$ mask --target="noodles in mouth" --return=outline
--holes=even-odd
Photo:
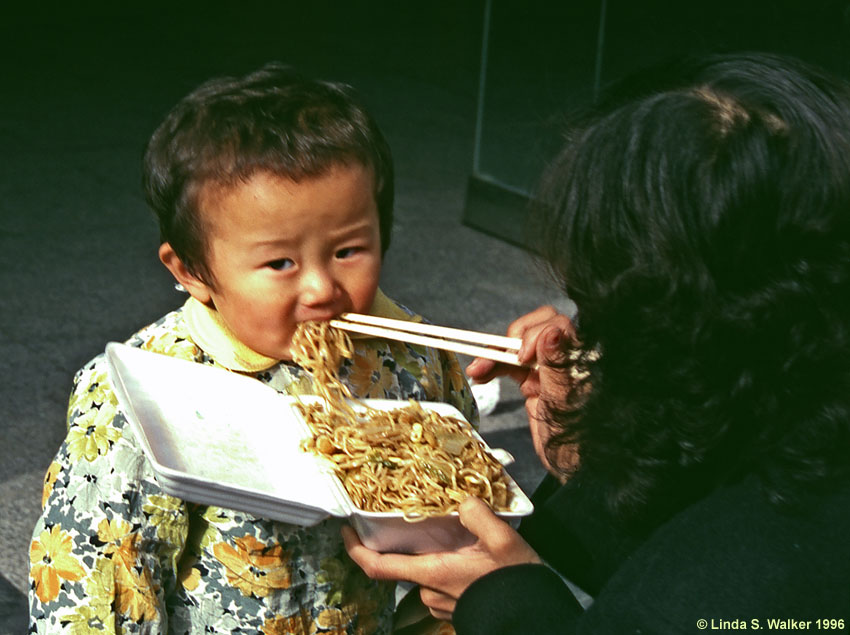
[[[370,408],[354,398],[338,377],[337,372],[343,357],[352,357],[353,349],[348,334],[323,322],[302,322],[292,338],[292,359],[312,375],[320,402],[309,404],[301,402],[298,407],[314,435],[304,443],[304,448],[332,461],[337,474],[355,505],[362,510],[372,512],[403,512],[405,518],[412,521],[453,512],[469,494],[485,500],[496,512],[509,509],[511,493],[501,464],[488,453],[467,422],[425,410],[412,399],[407,406],[387,411]]]

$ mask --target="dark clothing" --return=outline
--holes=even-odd
[[[845,482],[830,493],[810,496],[801,512],[783,515],[768,503],[754,477],[717,491],[674,516],[643,539],[619,534],[602,520],[601,508],[589,492],[545,481],[534,497],[537,509],[520,531],[552,568],[596,597],[592,605],[585,613],[556,572],[542,565],[523,565],[497,570],[473,583],[459,600],[453,619],[458,635],[511,633],[644,634],[700,633],[704,630],[794,630],[850,632],[850,482]],[[818,628],[817,620],[844,620],[839,629]]]

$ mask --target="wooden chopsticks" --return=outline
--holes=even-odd
[[[522,339],[476,332],[460,329],[352,313],[343,313],[340,318],[329,321],[331,326],[344,330],[365,335],[401,341],[438,348],[476,357],[484,358],[517,366],[521,365],[517,356]]]

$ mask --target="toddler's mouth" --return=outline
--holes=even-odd
[[[336,311],[325,311],[307,314],[303,316],[296,321],[297,323],[314,321],[315,322],[326,322],[339,317],[341,314],[346,312],[344,309]]]

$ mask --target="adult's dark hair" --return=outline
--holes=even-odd
[[[721,55],[681,65],[666,75],[656,72],[620,86],[590,119],[569,132],[567,145],[545,176],[540,208],[548,234],[543,250],[549,265],[579,309],[577,329],[588,391],[573,390],[566,408],[552,410],[558,432],[549,451],[564,443],[579,443],[581,463],[571,478],[597,488],[616,517],[633,520],[668,515],[717,486],[756,473],[771,501],[783,507],[792,504],[799,489],[825,485],[850,466],[850,89],[846,83],[798,61],[768,54]]]
[[[322,175],[336,164],[359,163],[373,169],[376,204],[378,208],[382,253],[389,247],[393,213],[394,179],[390,149],[376,123],[348,85],[307,79],[285,65],[271,63],[243,77],[223,77],[207,81],[183,99],[171,110],[150,139],[144,156],[143,183],[147,201],[158,217],[161,240],[169,243],[191,272],[210,282],[210,275],[205,263],[205,232],[198,210],[200,193],[205,185],[230,186],[249,179],[255,172],[264,171],[295,180]]]

